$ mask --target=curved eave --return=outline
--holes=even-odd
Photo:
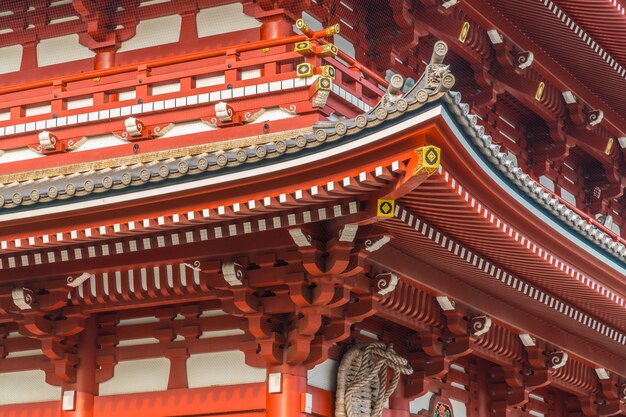
[[[604,286],[610,285],[612,291],[623,294],[623,263],[583,237],[525,194],[520,187],[503,175],[497,165],[482,155],[468,131],[480,131],[463,112],[456,95],[450,95],[447,105],[440,102],[421,107],[420,111],[396,112],[394,121],[373,120],[370,127],[301,153],[274,159],[267,165],[248,164],[221,171],[212,176],[166,184],[153,188],[99,199],[73,202],[63,206],[42,208],[45,212],[37,213],[33,210],[13,219],[7,219],[7,232],[17,224],[19,229],[39,230],[43,228],[65,231],[80,227],[105,228],[107,233],[89,238],[105,240],[104,246],[116,247],[110,242],[117,232],[123,238],[136,233],[144,234],[159,229],[170,229],[175,235],[182,226],[198,225],[194,220],[178,225],[173,216],[183,218],[188,211],[198,213],[206,210],[217,214],[216,218],[197,219],[199,223],[239,218],[254,214],[238,213],[235,207],[241,207],[251,200],[264,201],[267,197],[271,204],[261,212],[285,213],[296,205],[298,190],[317,188],[323,189],[322,201],[344,200],[352,193],[367,206],[370,200],[382,195],[400,173],[416,147],[426,144],[438,144],[442,149],[442,160],[450,174],[447,179],[443,168],[429,181],[444,181],[434,186],[454,193],[445,196],[439,208],[444,212],[454,197],[460,203],[469,201],[452,184],[451,177],[458,178],[479,202],[514,227],[527,233],[533,240],[550,249],[553,254]],[[560,282],[549,290],[559,299],[582,291],[587,297],[584,303],[571,303],[588,315],[603,312],[602,302],[606,302],[596,288],[585,288],[562,272],[557,264],[543,262],[538,254],[529,253],[518,247],[511,255],[522,257]],[[49,274],[49,266],[42,264],[34,266],[29,256],[20,254],[21,248],[13,248],[13,267],[5,261],[0,272],[0,281],[35,273],[39,278]],[[436,209],[433,223],[452,236],[458,233],[460,242],[470,247],[477,242],[468,224],[459,221],[452,225]],[[105,270],[110,262],[109,257],[55,263],[55,271],[60,274],[71,274],[85,266],[80,262],[99,263]],[[145,216],[159,216],[166,218],[163,224],[154,219],[155,230],[121,228],[132,221],[140,222]],[[373,186],[367,183],[367,176],[385,166],[392,166],[388,176]],[[497,249],[484,246],[475,252],[490,261],[494,259],[506,265],[506,257],[498,257]],[[74,237],[70,234],[65,241],[55,243],[71,248],[85,244],[86,236]],[[483,215],[475,218],[476,230],[493,229],[491,222]],[[403,199],[410,203],[411,195],[417,195],[417,205],[428,201],[418,196],[421,191],[428,192],[428,182],[422,191],[419,187]],[[597,337],[604,337],[602,345],[626,342],[622,336],[618,342],[602,332]],[[571,322],[568,326],[572,332],[581,334],[581,323]],[[624,322],[622,310],[611,308],[606,310]],[[514,244],[503,230],[497,237],[506,243]],[[135,258],[145,247],[123,254]],[[416,206],[416,212],[428,216],[426,209]],[[329,137],[333,137],[333,128],[326,127]],[[568,320],[567,315],[550,321]],[[21,264],[25,256],[31,264]],[[330,220],[327,216],[312,221]],[[550,317],[557,317],[559,312],[552,312]],[[285,215],[283,226],[290,221]],[[512,263],[503,268],[516,268]],[[412,245],[410,237],[405,246]],[[523,276],[530,282],[532,277]]]
[[[458,104],[454,102],[453,96],[449,96],[450,104],[442,110],[442,119],[446,122],[439,125],[446,137],[454,138],[447,143],[451,152],[447,157],[455,162],[445,165],[454,176],[465,183],[482,203],[498,214],[510,224],[525,232],[533,239],[557,254],[563,259],[576,265],[593,276],[624,294],[626,266],[622,249],[624,245],[619,238],[604,231],[590,223],[592,219],[568,205],[517,167],[505,153],[499,152],[499,146],[491,143],[491,139],[481,134],[475,119],[464,115]]]
[[[193,176],[157,183],[152,188],[138,187],[114,194],[107,193],[92,199],[78,198],[67,200],[66,204],[35,207],[29,210],[0,214],[0,223],[4,223],[3,236],[10,237],[14,232],[26,233],[23,228],[54,233],[60,228],[82,227],[90,223],[113,223],[172,213],[176,209],[182,214],[189,210],[197,210],[199,206],[209,204],[214,207],[231,204],[239,196],[250,198],[262,197],[269,192],[285,192],[292,184],[307,185],[312,177],[317,180],[344,172],[358,172],[368,165],[375,166],[385,157],[388,161],[398,158],[419,143],[432,140],[444,149],[443,157],[450,172],[465,183],[482,203],[501,215],[507,222],[526,232],[534,240],[553,250],[561,258],[572,263],[591,276],[624,294],[622,277],[626,274],[626,267],[619,253],[610,253],[580,234],[580,230],[556,217],[548,208],[563,209],[548,198],[541,199],[514,183],[502,173],[497,154],[489,160],[474,143],[484,139],[466,132],[476,132],[476,126],[471,126],[472,119],[463,114],[462,107],[451,94],[447,99],[448,105],[431,105],[418,112],[409,112],[399,117],[394,123],[386,122],[334,140],[330,143],[264,161],[227,168],[202,176]],[[402,143],[398,138],[411,136],[411,141]],[[439,135],[432,131],[436,125]],[[515,171],[519,177],[525,174]]]

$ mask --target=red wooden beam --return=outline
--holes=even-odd
[[[372,263],[388,270],[392,270],[403,276],[411,278],[437,294],[445,294],[472,308],[494,317],[510,326],[530,333],[555,346],[560,346],[595,367],[599,366],[613,370],[622,375],[626,375],[626,358],[597,345],[593,345],[577,336],[543,320],[539,320],[528,312],[520,309],[500,298],[485,292],[467,283],[458,277],[447,274],[424,262],[411,257],[397,249],[390,247],[384,247],[369,258]]]

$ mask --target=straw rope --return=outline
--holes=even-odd
[[[392,344],[386,345],[382,343],[374,343],[366,345],[358,345],[351,348],[343,357],[338,370],[335,417],[381,417],[384,405],[396,388],[401,375],[410,375],[413,371],[408,361],[397,354],[393,349]],[[393,378],[388,383],[388,374],[391,369]]]

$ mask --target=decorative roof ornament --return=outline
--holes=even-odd
[[[231,286],[239,286],[243,285],[243,281],[245,274],[245,270],[242,265],[234,262],[226,262],[222,264],[222,273],[225,281]]]
[[[479,337],[487,333],[490,329],[492,325],[492,321],[490,317],[483,315],[481,316],[476,316],[471,319],[471,328],[473,336]]]
[[[298,64],[296,70],[297,76],[301,78],[310,77],[317,75],[321,76],[311,85],[311,101],[314,108],[324,108],[328,98],[332,89],[335,76],[335,68],[330,65],[317,66],[322,62],[320,58],[325,57],[335,57],[339,52],[338,48],[332,43],[321,43],[317,40],[324,37],[329,38],[340,32],[340,25],[336,24],[322,30],[315,32],[310,29],[303,19],[296,20],[296,28],[309,39],[305,41],[297,42],[294,47],[294,51],[305,57],[305,62]]]
[[[143,122],[141,120],[134,117],[130,117],[124,120],[124,131],[116,131],[112,132],[114,136],[127,141],[136,141],[150,139],[163,136],[173,128],[175,124],[170,123],[148,126]]]
[[[11,294],[13,302],[18,309],[23,310],[28,310],[32,309],[31,304],[32,306],[33,300],[34,292],[27,288],[20,287],[13,289]]]
[[[381,296],[385,295],[392,292],[396,287],[398,283],[398,276],[391,272],[387,272],[376,275],[375,279],[377,287],[377,293]]]
[[[129,136],[133,137],[137,137],[142,136],[144,129],[145,125],[139,120],[133,117],[128,117],[124,122],[126,130]]]
[[[59,139],[55,134],[48,131],[43,131],[38,134],[39,143],[34,145],[29,145],[30,148],[44,155],[71,151],[76,149],[82,145],[87,139],[87,137],[64,139]]]
[[[555,351],[547,355],[548,366],[555,370],[560,368],[566,365],[568,360],[568,356],[567,352],[563,351]]]
[[[83,283],[89,279],[94,277],[94,275],[90,273],[86,272],[85,272],[80,275],[81,276],[75,277],[69,276],[66,281],[67,282],[67,286],[74,288],[78,287],[83,284]]]
[[[215,113],[217,118],[223,123],[232,122],[233,120],[233,113],[234,115],[233,108],[225,102],[220,102],[215,105]]]
[[[598,109],[599,110],[593,110],[588,113],[586,118],[586,122],[589,127],[592,127],[597,125],[601,123],[603,119],[604,115],[603,111]]]
[[[315,82],[312,87],[313,94],[312,97],[312,103],[313,107],[317,108],[321,108],[325,107],[328,98],[332,89],[333,81],[328,77],[319,77]]]
[[[43,150],[53,150],[57,148],[58,139],[55,135],[48,131],[43,131],[39,133],[38,137],[40,145]]]
[[[531,66],[534,60],[534,56],[533,52],[529,51],[525,51],[518,53],[516,57],[516,63],[518,68],[521,69],[525,69]]]
[[[374,241],[369,239],[365,241],[365,250],[369,252],[374,252],[378,250],[388,243],[391,239],[392,238],[388,235],[384,235],[378,239]]]

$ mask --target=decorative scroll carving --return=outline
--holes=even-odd
[[[396,353],[391,344],[387,345],[383,343],[374,343],[367,345],[358,345],[351,348],[342,358],[338,371],[335,410],[335,417],[381,417],[385,403],[396,389],[401,375],[411,375],[413,370],[408,361]],[[393,376],[388,383],[388,373],[391,369]]]
[[[13,289],[11,294],[13,302],[20,310],[30,310],[33,302],[33,296],[34,294],[32,290],[25,288],[22,287]]]
[[[534,60],[534,55],[532,52],[528,51],[524,51],[517,54],[516,59],[515,59],[517,67],[520,69],[525,69],[531,66]]]
[[[231,122],[233,119],[233,108],[225,102],[220,102],[215,105],[215,112],[216,116],[222,123]]]
[[[484,316],[476,316],[471,319],[471,328],[473,336],[477,337],[481,336],[485,334],[490,330],[492,323],[491,317]]]
[[[251,123],[259,119],[266,111],[263,107],[256,112],[255,113],[247,112],[244,115],[244,123]]]
[[[87,137],[74,138],[68,139],[60,139],[54,134],[48,131],[43,131],[39,133],[38,138],[39,142],[37,144],[29,145],[30,148],[42,154],[51,154],[70,151],[79,148],[87,139]]]
[[[57,145],[58,139],[55,135],[47,131],[43,131],[39,133],[38,137],[40,145],[43,150],[52,150],[56,149]]]
[[[83,272],[80,276],[76,277],[69,276],[67,279],[67,285],[70,287],[75,288],[81,285],[82,284],[87,280],[93,277],[93,274],[87,272]]]
[[[134,117],[130,117],[124,120],[124,131],[114,131],[113,133],[115,136],[128,141],[135,141],[149,139],[162,136],[169,132],[174,127],[174,123],[148,126],[140,120]]]
[[[592,127],[597,125],[601,123],[603,119],[604,115],[602,110],[592,110],[587,114],[586,118],[586,122],[588,126]]]
[[[391,239],[391,237],[387,235],[382,236],[382,237],[375,241],[373,241],[369,239],[365,241],[365,250],[369,252],[374,252],[378,250],[388,243]]]
[[[200,264],[201,265],[200,261],[197,260],[193,262],[193,264],[188,263],[184,262],[183,265],[188,268],[197,272],[201,272],[202,268],[201,270]]]
[[[243,266],[237,263],[233,262],[226,262],[222,264],[222,271],[224,279],[230,286],[239,286],[243,285],[243,281],[245,273]]]
[[[397,275],[391,272],[377,274],[375,278],[378,291],[376,292],[380,295],[383,296],[393,291],[396,287],[398,283],[398,279]]]
[[[128,117],[124,122],[127,135],[133,137],[137,137],[142,136],[145,127],[144,123],[137,119],[133,117]]]
[[[553,369],[558,369],[566,365],[568,360],[568,356],[567,352],[561,351],[554,351],[547,355],[548,365]]]

